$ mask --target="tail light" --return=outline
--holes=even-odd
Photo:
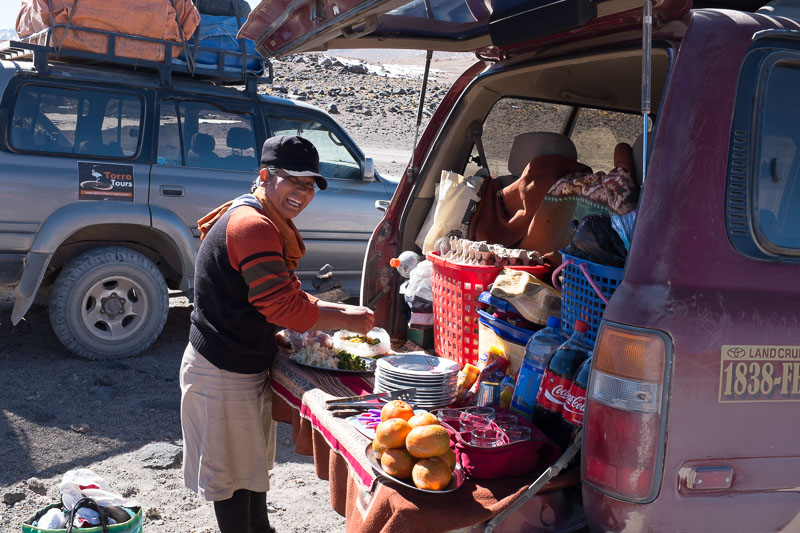
[[[657,494],[662,472],[662,461],[666,416],[666,384],[671,342],[666,335],[660,332],[623,327],[604,323],[598,335],[591,378],[587,392],[587,402],[583,441],[582,466],[584,482],[602,492],[620,499],[636,502],[652,501]]]

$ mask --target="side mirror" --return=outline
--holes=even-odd
[[[367,157],[364,161],[362,167],[362,180],[369,182],[375,181],[375,167],[374,162],[372,158]]]

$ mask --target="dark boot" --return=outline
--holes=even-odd
[[[275,529],[270,526],[267,508],[266,492],[254,492],[250,491],[250,533],[275,533]]]

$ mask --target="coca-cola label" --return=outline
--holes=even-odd
[[[542,382],[537,395],[536,401],[538,404],[554,413],[560,413],[566,400],[572,384],[569,379],[557,376],[546,370],[543,377]]]
[[[573,383],[569,391],[563,406],[562,416],[565,421],[580,428],[583,424],[584,413],[586,402],[586,390],[579,386]]]

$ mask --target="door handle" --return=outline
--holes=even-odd
[[[384,213],[386,212],[390,204],[390,201],[384,200],[376,200],[374,205],[376,209]]]
[[[160,185],[160,194],[164,196],[175,197],[184,197],[184,187],[175,185]]]

